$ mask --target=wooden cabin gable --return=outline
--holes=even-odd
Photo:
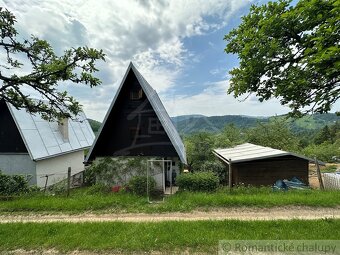
[[[167,134],[164,129],[146,95],[134,74],[131,70],[128,74],[116,100],[98,138],[92,153],[93,157],[114,156],[147,156],[174,157],[178,156],[176,151]]]

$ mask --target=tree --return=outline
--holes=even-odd
[[[194,134],[190,136],[185,138],[184,142],[185,144],[188,162],[188,166],[190,170],[194,170],[196,171],[200,169],[202,165],[205,161],[213,160],[215,158],[212,152],[214,145],[214,137],[211,133],[202,132],[200,133]]]
[[[328,126],[326,125],[317,133],[315,138],[314,141],[315,144],[321,144],[325,142],[333,143],[334,141],[333,142],[334,137],[332,135],[330,130]]]
[[[274,148],[287,151],[295,152],[299,151],[299,140],[290,130],[287,123],[284,119],[274,119],[267,123],[258,123],[256,127],[246,130],[247,136],[247,141],[255,144]]]
[[[231,123],[223,128],[221,132],[216,134],[214,147],[216,148],[220,148],[231,147],[240,144],[244,142],[244,137],[243,130]]]
[[[39,113],[44,119],[59,119],[65,117],[70,117],[80,111],[81,106],[73,97],[68,95],[66,91],[62,92],[57,90],[58,82],[70,81],[76,83],[85,83],[92,87],[101,84],[100,80],[92,75],[97,71],[95,64],[96,60],[105,60],[103,51],[86,47],[72,48],[65,51],[63,55],[58,57],[49,43],[34,36],[29,40],[25,40],[21,42],[18,38],[18,33],[14,26],[16,22],[15,16],[9,11],[0,7],[0,46],[3,50],[4,54],[0,56],[1,61],[0,68],[0,100],[4,100],[17,108],[24,108],[32,114]],[[34,100],[29,93],[39,93],[44,100]],[[28,60],[24,64],[20,61],[23,57]]]
[[[255,93],[260,102],[274,97],[279,99],[282,105],[287,104],[291,107],[291,115],[298,115],[302,113],[315,112],[324,113],[330,111],[332,105],[340,98],[340,46],[340,6],[338,0],[300,0],[295,7],[290,6],[291,0],[281,0],[260,6],[252,5],[250,9],[250,13],[242,18],[242,22],[238,28],[234,29],[223,38],[228,42],[224,52],[237,54],[240,60],[240,66],[229,71],[232,77],[228,93],[232,93],[236,97]]]

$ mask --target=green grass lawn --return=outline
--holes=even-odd
[[[340,240],[340,220],[321,220],[305,221],[301,220],[281,221],[242,221],[230,220],[228,221],[211,221],[140,223],[113,222],[107,223],[16,223],[0,224],[0,250],[5,251],[17,249],[34,250],[41,250],[54,248],[63,252],[76,250],[140,252],[145,251],[193,251],[213,253],[217,251],[218,241],[235,239],[240,240],[322,240],[330,239],[335,240]]]
[[[0,213],[20,212],[61,213],[104,212],[141,212],[150,213],[173,212],[188,212],[194,210],[212,210],[218,208],[239,207],[243,206],[258,207],[293,206],[332,207],[340,206],[340,191],[300,190],[293,190],[286,192],[274,192],[269,188],[237,188],[230,193],[224,189],[214,193],[203,193],[181,192],[166,198],[163,203],[149,204],[146,198],[127,193],[102,193],[88,194],[86,188],[84,189],[73,190],[69,198],[63,195],[46,195],[40,194],[23,196],[6,201],[0,201]]]

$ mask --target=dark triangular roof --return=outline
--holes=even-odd
[[[101,135],[104,128],[112,110],[124,85],[128,75],[131,72],[133,72],[144,92],[151,105],[164,129],[166,133],[178,155],[181,161],[186,164],[186,157],[185,148],[183,143],[165,108],[162,103],[157,93],[139,72],[133,64],[132,61],[129,65],[120,85],[105,117],[101,127],[95,140],[86,158],[86,162],[95,157],[93,153],[98,140]]]

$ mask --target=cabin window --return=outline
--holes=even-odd
[[[139,90],[134,90],[130,91],[130,99],[133,100],[140,100],[142,98],[143,94],[143,93],[142,89],[137,89]]]
[[[148,130],[149,134],[163,134],[164,132],[163,126],[162,125],[158,119],[156,118],[149,118],[149,123]]]

